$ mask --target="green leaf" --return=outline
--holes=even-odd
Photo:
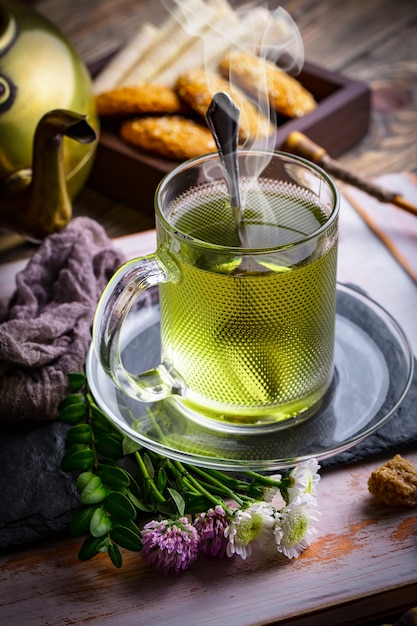
[[[142,543],[138,527],[135,532],[131,527],[123,526],[119,526],[114,526],[110,532],[111,539],[124,548],[133,551],[141,551],[142,547]]]
[[[180,493],[174,489],[168,487],[168,491],[173,499],[179,512],[180,516],[184,516],[185,507],[185,503],[184,499]]]
[[[138,509],[144,512],[153,512],[156,510],[154,505],[153,504],[149,504],[143,503],[129,488],[127,491],[127,496],[134,506]]]
[[[108,457],[112,459],[118,459],[123,457],[123,453],[121,441],[116,437],[114,433],[109,434],[97,435],[96,440],[96,448],[99,453],[103,456]]]
[[[62,409],[59,410],[59,418],[61,422],[68,424],[73,425],[77,424],[86,418],[87,414],[87,408],[86,404],[81,402],[70,404]]]
[[[123,521],[114,519],[113,522],[113,528],[119,528],[121,527],[130,529],[133,533],[140,533],[138,526],[135,521],[130,519],[122,520]]]
[[[109,533],[112,527],[112,523],[106,512],[103,507],[98,507],[94,512],[91,519],[90,526],[90,532],[92,536],[97,537],[101,537]]]
[[[88,536],[83,543],[78,553],[79,560],[84,561],[88,560],[96,556],[100,552],[108,550],[108,541],[107,537],[97,537]]]
[[[131,474],[130,476],[131,481],[130,484],[130,489],[133,494],[138,498],[141,499],[142,497],[142,492],[137,482],[133,476]]]
[[[93,452],[89,447],[82,444],[75,444],[68,449],[61,461],[60,468],[65,472],[69,472],[79,470],[89,470],[93,467],[95,458]]]
[[[82,443],[89,444],[92,440],[92,430],[89,424],[85,423],[79,423],[68,430],[66,436],[67,442],[71,444],[76,443]]]
[[[80,390],[85,384],[86,382],[86,378],[85,374],[81,373],[69,373],[68,376],[68,380],[71,391],[75,392]]]
[[[113,517],[121,519],[134,519],[136,516],[136,509],[128,498],[123,494],[119,492],[115,491],[108,494],[104,503],[104,506],[107,512]]]
[[[72,515],[70,526],[70,533],[73,535],[80,535],[88,531],[90,526],[90,522],[93,514],[96,508],[92,506],[80,506]]]
[[[208,499],[203,496],[199,495],[200,496],[194,496],[189,498],[186,504],[185,512],[188,514],[195,514],[200,513],[209,509],[213,505]]]
[[[146,453],[147,452],[143,453],[142,458],[149,476],[153,479],[155,474],[154,468],[151,460],[148,454]]]
[[[173,500],[167,500],[167,501],[159,503],[159,502],[154,505],[159,513],[165,516],[173,517],[177,517],[178,511],[177,506]]]
[[[123,452],[125,456],[127,456],[143,448],[142,447],[141,444],[138,443],[133,440],[129,437],[124,437],[122,444]]]
[[[108,551],[108,548],[110,544],[110,539],[108,534],[103,537],[99,538],[101,539],[101,543],[99,547],[99,552],[103,552],[103,553]]]
[[[92,415],[92,419],[91,423],[93,430],[96,434],[110,434],[113,430],[111,425],[104,413],[94,404],[90,404],[91,413]]]
[[[159,491],[163,492],[167,484],[168,480],[168,478],[166,472],[164,468],[160,467],[158,472],[158,476],[157,480]]]
[[[113,437],[117,440],[121,442],[119,443],[122,445],[124,437],[124,435],[118,430],[117,430],[114,428],[112,432]]]
[[[112,543],[111,543],[108,548],[108,554],[110,558],[112,563],[118,568],[122,567],[123,561],[122,554],[119,548],[116,544]]]
[[[108,421],[107,417],[105,413],[96,403],[91,395],[89,395],[89,403],[93,417],[102,418],[107,422]]]
[[[102,418],[92,418],[91,422],[90,422],[94,433],[96,435],[111,434],[112,430],[111,426],[107,421]]]
[[[130,483],[130,477],[128,473],[120,467],[116,465],[100,464],[99,469],[100,475],[103,483],[110,488],[116,490],[120,490],[129,487]]]
[[[84,394],[80,393],[73,393],[68,395],[62,400],[60,402],[58,405],[58,411],[61,411],[72,405],[77,404],[82,404],[86,405],[86,400]]]
[[[86,472],[82,472],[77,478],[75,483],[78,493],[82,492],[84,488],[88,483],[95,475],[93,472],[88,471]]]
[[[102,502],[106,498],[107,494],[107,490],[103,487],[102,482],[100,477],[95,475],[87,484],[84,488],[80,495],[80,499],[83,504],[96,504]]]

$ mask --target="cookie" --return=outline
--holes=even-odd
[[[368,480],[368,486],[369,492],[385,504],[396,505],[417,506],[417,468],[412,464],[401,456],[397,454],[385,464],[374,470]]]
[[[181,99],[192,109],[204,119],[214,94],[220,92],[226,92],[240,109],[239,126],[239,140],[241,144],[248,140],[268,137],[273,133],[274,129],[267,118],[261,114],[257,108],[240,89],[232,87],[229,81],[214,72],[210,72],[201,68],[195,68],[181,74],[178,79],[175,87]]]
[[[169,159],[185,160],[211,152],[215,151],[216,147],[210,131],[192,120],[179,116],[162,116],[160,117],[152,117],[138,118],[124,121],[120,128],[120,135],[125,141],[134,146],[141,149]]]
[[[175,91],[163,85],[151,84],[144,84],[137,86],[123,86],[101,93],[96,96],[96,104],[98,113],[100,117],[115,116],[121,116],[143,114],[174,114],[184,112],[184,106]]]
[[[302,116],[316,108],[317,104],[312,94],[296,79],[279,68],[271,61],[245,53],[239,50],[232,50],[221,61],[218,68],[221,75],[229,78],[242,89],[256,99],[260,98],[267,103],[279,113],[287,117],[294,118]]]

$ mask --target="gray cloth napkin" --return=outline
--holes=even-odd
[[[14,422],[27,419],[36,420],[53,420],[57,418],[57,406],[68,390],[67,373],[82,371],[91,337],[91,326],[97,301],[112,274],[124,260],[122,254],[116,250],[102,227],[96,222],[86,217],[79,217],[72,220],[62,231],[46,238],[27,265],[16,277],[16,290],[9,307],[6,321],[0,324],[0,422]]]

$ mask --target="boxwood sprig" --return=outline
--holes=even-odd
[[[90,560],[101,552],[107,553],[112,563],[118,568],[123,564],[122,549],[138,552],[142,549],[140,525],[153,516],[176,518],[186,515],[192,517],[218,504],[228,510],[227,500],[241,506],[259,499],[272,481],[267,477],[251,471],[241,478],[213,469],[204,469],[175,461],[145,449],[139,444],[124,436],[110,423],[105,414],[97,405],[89,389],[85,374],[76,373],[68,375],[70,394],[59,403],[59,420],[69,426],[66,436],[66,449],[61,462],[61,470],[74,473],[75,486],[79,495],[79,505],[73,513],[69,531],[74,535],[86,535],[78,553],[79,560]]]

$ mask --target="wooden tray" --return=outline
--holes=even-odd
[[[306,62],[302,71],[297,77],[307,89],[313,93],[319,104],[314,111],[300,118],[288,121],[278,128],[276,139],[276,149],[283,149],[288,134],[295,130],[303,132],[314,141],[322,146],[335,158],[353,146],[368,133],[370,110],[370,90],[364,83],[358,82]],[[89,182],[91,186],[115,199],[126,203],[147,213],[154,214],[153,201],[155,190],[162,177],[176,166],[176,162],[151,156],[134,149],[123,142],[115,133],[103,128],[101,134],[96,158]]]

